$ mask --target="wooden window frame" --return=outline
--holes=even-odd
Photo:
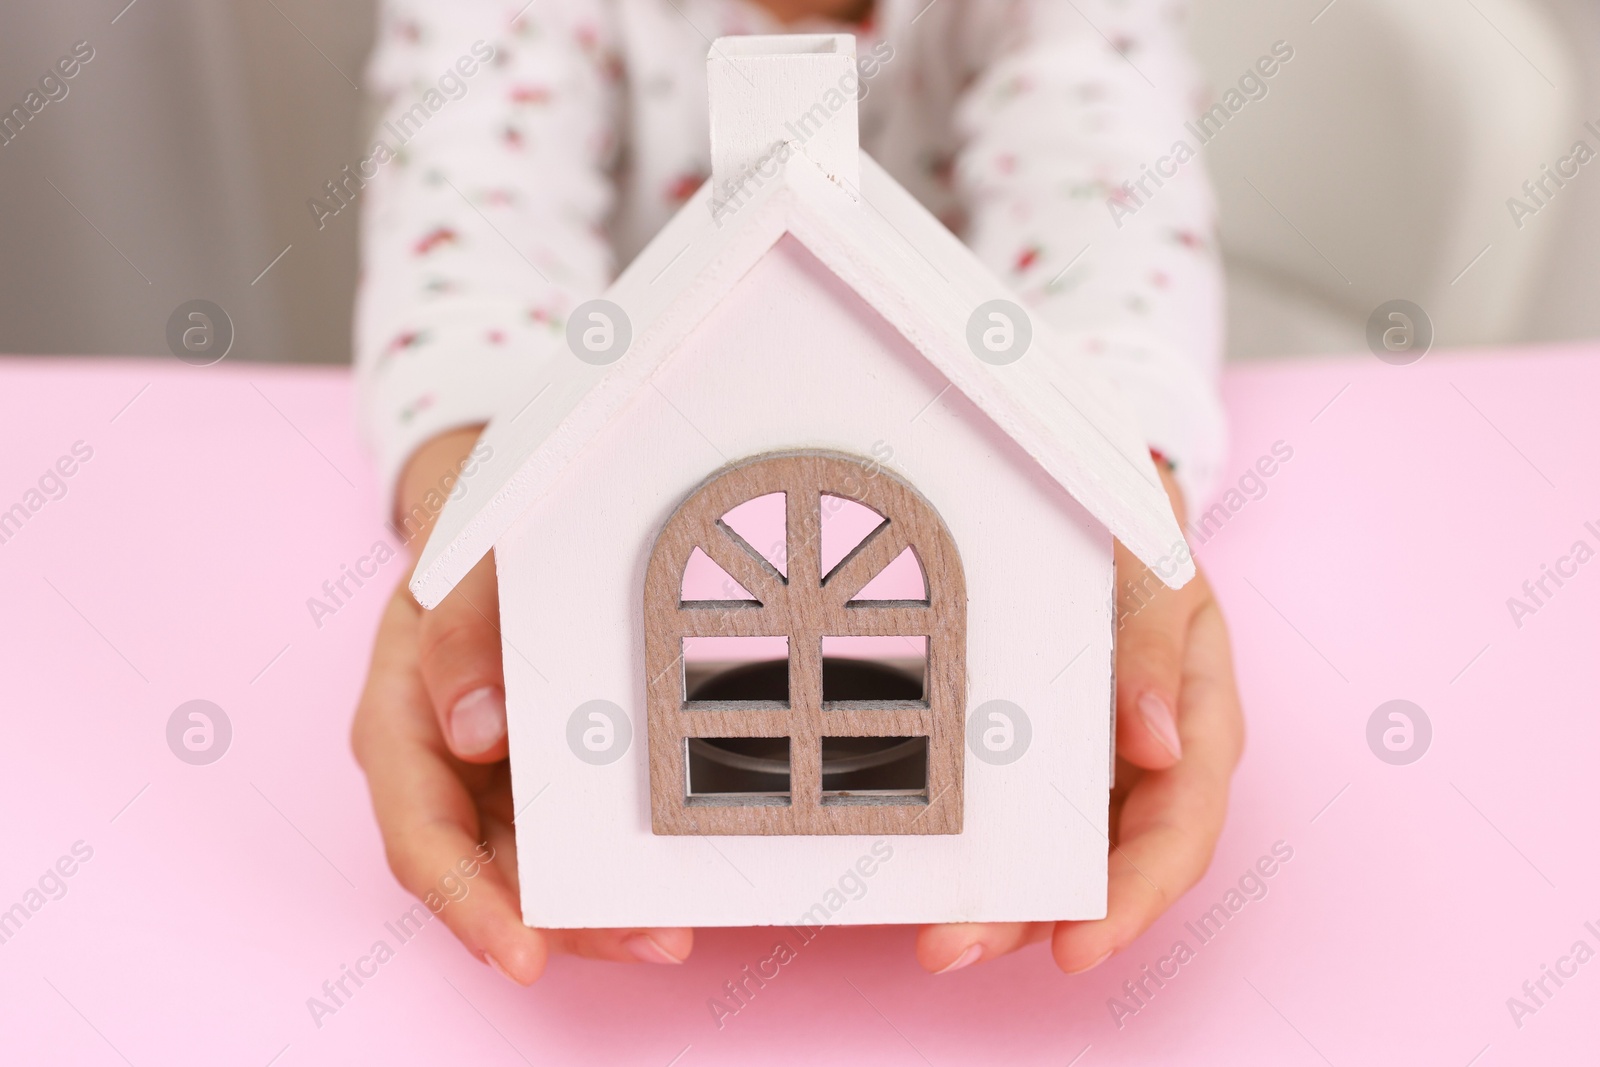
[[[722,835],[957,834],[962,826],[966,675],[966,596],[964,573],[954,542],[934,507],[909,484],[874,460],[835,452],[795,451],[755,456],[723,469],[696,488],[666,522],[651,552],[644,585],[645,667],[652,826],[657,835]],[[718,702],[713,710],[684,700],[683,638],[785,636],[789,639],[789,698],[786,708],[767,702]],[[926,636],[928,651],[923,701],[822,701],[822,637]],[[788,804],[763,801],[699,803],[688,795],[687,738],[790,737],[790,794]],[[821,750],[823,736],[928,738],[927,795],[824,801],[821,786]],[[741,503],[778,492],[786,494],[786,577],[720,520]],[[863,504],[887,519],[827,575],[821,574],[821,502],[824,494]],[[909,546],[923,568],[927,601],[850,601]],[[697,547],[755,597],[754,601],[682,601],[682,580],[690,556]]]

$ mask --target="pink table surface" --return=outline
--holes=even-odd
[[[1230,617],[1251,736],[1210,873],[1143,938],[1091,974],[1062,977],[1039,948],[947,977],[929,978],[914,965],[908,928],[828,929],[719,1030],[707,1005],[728,979],[771,953],[772,930],[706,930],[683,968],[625,967],[559,959],[536,988],[518,990],[469,957],[436,921],[403,947],[335,1014],[315,1023],[306,1003],[413,903],[389,875],[346,732],[381,604],[401,569],[396,562],[318,629],[305,601],[382,537],[371,468],[352,430],[351,382],[343,371],[141,361],[0,360],[0,511],[18,501],[79,440],[94,453],[0,550],[4,746],[0,748],[0,907],[40,905],[0,947],[0,1061],[6,1064],[669,1063],[1472,1065],[1597,1063],[1600,962],[1569,958],[1575,941],[1600,951],[1599,561],[1588,561],[1518,627],[1506,602],[1581,540],[1600,548],[1600,348],[1493,353],[1437,353],[1406,369],[1363,357],[1235,368],[1226,381],[1235,437],[1226,480],[1234,483],[1280,440],[1294,455],[1198,549]],[[209,767],[180,763],[164,741],[169,714],[195,697],[222,706],[235,731],[227,755]],[[1395,697],[1415,701],[1433,722],[1431,749],[1410,766],[1381,763],[1365,742],[1368,716]],[[1208,943],[1188,930],[1278,841],[1294,854]],[[1194,957],[1121,1024],[1107,1004],[1182,939]],[[1533,1013],[1514,1019],[1506,1001],[1565,957],[1569,973]],[[76,843],[91,853],[53,898],[27,894]]]

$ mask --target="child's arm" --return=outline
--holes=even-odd
[[[532,334],[561,329],[566,308],[606,285],[613,267],[600,228],[610,207],[618,109],[609,2],[569,0],[532,5],[512,29],[504,24],[517,6],[479,0],[387,1],[369,77],[387,100],[379,138],[402,153],[378,166],[361,196],[364,219],[364,275],[356,330],[362,418],[414,556],[437,516],[438,487],[450,485],[482,422],[524,389]],[[365,772],[390,866],[401,883],[438,913],[467,949],[517,982],[533,982],[555,951],[620,961],[675,962],[689,953],[691,930],[534,931],[521,923],[505,732],[504,687],[492,554],[435,611],[423,612],[402,583],[385,610],[352,732],[352,745]],[[453,874],[469,888],[458,900],[440,896],[441,879]]]
[[[508,28],[515,7],[487,0],[385,0],[368,79],[384,104],[368,184],[360,193],[363,228],[363,276],[356,314],[356,362],[363,428],[378,456],[383,484],[391,494],[405,461],[426,441],[453,428],[484,423],[509,398],[524,393],[535,337],[561,331],[569,308],[606,287],[615,269],[603,229],[614,199],[611,171],[617,152],[620,103],[612,5],[601,0],[573,0],[533,6]]]
[[[954,174],[968,217],[965,241],[1072,344],[1072,356],[1092,360],[1118,385],[1144,426],[1149,444],[1175,463],[1178,481],[1191,501],[1201,500],[1225,454],[1224,423],[1217,390],[1223,331],[1222,274],[1214,236],[1214,203],[1202,158],[1173,161],[1174,142],[1195,139],[1184,127],[1203,89],[1186,49],[1185,2],[1007,0],[968,6],[968,18],[982,17],[971,36],[992,35],[985,66],[958,106],[957,121],[965,142]]]

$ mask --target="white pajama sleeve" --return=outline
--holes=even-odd
[[[371,155],[360,170],[371,177],[360,191],[362,270],[354,337],[360,424],[377,457],[387,501],[407,458],[421,443],[443,431],[484,421],[525,392],[538,352],[549,352],[548,335],[563,332],[569,309],[603,290],[616,269],[603,227],[615,200],[611,170],[617,156],[621,73],[612,6],[604,0],[563,0],[533,5],[512,22],[523,0],[382,0],[379,35],[367,72],[368,85],[383,105]]]
[[[967,243],[1023,295],[1030,307],[1070,340],[1070,357],[1092,360],[1117,385],[1143,426],[1148,444],[1171,461],[1191,507],[1205,498],[1225,457],[1225,426],[1218,390],[1223,328],[1222,279],[1213,230],[1214,204],[1201,159],[1174,162],[1171,152],[1202,85],[1185,50],[1184,4],[1103,0],[1007,0],[988,13],[997,43],[956,112],[963,145],[955,176],[968,218]],[[1166,158],[1160,169],[1177,172],[1159,184],[1145,173]],[[1123,182],[1144,182],[1131,198]]]

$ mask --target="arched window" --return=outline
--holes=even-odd
[[[805,451],[762,455],[728,467],[698,487],[667,521],[651,553],[644,588],[645,659],[652,818],[656,834],[959,834],[962,822],[966,593],[962,566],[948,531],[931,505],[910,485],[875,461],[836,453]],[[686,649],[708,639],[731,645],[743,640],[765,650],[767,656],[698,680],[686,665]],[[867,518],[870,532],[824,572],[826,517],[845,504]],[[783,518],[773,520],[775,549],[765,555],[736,531],[730,513],[780,498]],[[861,658],[859,649],[892,640],[897,648],[921,651],[914,670]],[[717,599],[686,599],[686,571],[723,571]],[[877,600],[889,574],[920,566],[922,593],[891,590],[903,599]],[[855,658],[824,653],[828,646],[856,649]]]

